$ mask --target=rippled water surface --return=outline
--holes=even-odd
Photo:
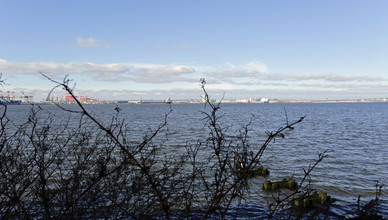
[[[315,188],[325,191],[333,197],[339,200],[337,204],[344,202],[356,203],[359,194],[364,201],[375,198],[375,181],[379,180],[384,185],[382,199],[387,200],[388,172],[388,103],[311,103],[299,104],[222,104],[219,114],[224,116],[219,120],[231,133],[236,132],[253,118],[253,122],[250,126],[250,144],[259,148],[266,136],[265,132],[274,130],[286,124],[287,119],[291,121],[296,120],[303,116],[307,116],[303,122],[295,126],[294,130],[285,131],[285,139],[278,138],[266,151],[261,163],[272,171],[269,178],[276,180],[280,178],[295,176],[299,181],[303,174],[302,168],[306,168],[317,159],[318,153],[327,152],[328,157],[323,160],[313,172],[312,179]],[[176,146],[192,143],[206,136],[207,132],[201,111],[210,111],[202,104],[171,104],[172,112],[168,117],[168,144]],[[140,140],[144,131],[150,128],[154,128],[163,122],[164,116],[169,110],[169,105],[124,105],[118,105],[121,110],[119,117],[125,120],[130,125],[133,138]],[[87,105],[87,109],[107,124],[115,113],[115,105]],[[21,121],[27,118],[29,106],[9,106],[9,116]],[[52,113],[58,117],[67,117],[57,106],[48,105],[42,106],[44,114]],[[347,211],[338,205],[336,212]],[[75,110],[77,106],[66,106]],[[260,181],[256,181],[259,186]]]

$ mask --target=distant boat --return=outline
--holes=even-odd
[[[171,104],[172,102],[170,98],[164,101],[142,101],[138,103],[140,104]]]
[[[262,98],[259,100],[263,103],[269,103],[269,99],[267,98]]]

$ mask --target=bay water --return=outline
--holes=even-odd
[[[311,180],[314,188],[324,191],[337,200],[333,210],[341,216],[354,206],[347,204],[356,204],[359,194],[363,202],[375,198],[375,185],[376,181],[384,185],[380,199],[387,201],[388,171],[388,103],[270,103],[228,104],[222,104],[219,112],[221,125],[231,134],[236,133],[252,120],[249,129],[249,143],[253,149],[259,149],[267,137],[266,132],[274,131],[290,122],[297,120],[301,117],[306,116],[302,123],[295,125],[295,129],[285,131],[284,138],[278,138],[268,147],[260,163],[271,171],[269,179],[278,180],[294,176],[299,182],[304,174],[303,169],[306,169],[316,161],[319,153],[326,152],[327,156],[314,170],[311,175]],[[115,107],[119,107],[120,111],[118,117],[126,121],[130,128],[130,133],[135,142],[141,140],[143,133],[150,129],[154,129],[163,122],[166,114],[171,106],[172,111],[167,117],[168,137],[167,146],[182,147],[182,152],[185,144],[193,143],[206,137],[208,133],[203,112],[210,112],[210,107],[203,104],[174,104],[170,105],[134,104],[128,104],[108,105],[84,105],[99,120],[106,124],[110,123],[111,118],[116,115]],[[30,106],[26,105],[8,106],[8,118],[20,123],[27,120]],[[64,118],[66,114],[55,105],[41,105],[42,113],[54,115],[58,118]],[[257,184],[257,193],[250,197],[260,205],[260,198],[261,180],[252,180],[253,184]],[[77,105],[65,105],[64,107],[77,110]],[[388,206],[383,203],[383,209],[387,212]],[[170,153],[181,153],[175,150]]]

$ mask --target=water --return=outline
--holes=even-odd
[[[381,199],[387,200],[386,188],[388,184],[388,110],[388,103],[314,103],[296,104],[290,103],[278,104],[222,104],[219,114],[224,116],[219,120],[223,126],[228,127],[228,132],[232,133],[238,131],[252,119],[250,127],[250,144],[258,149],[266,138],[265,131],[273,131],[286,124],[287,118],[290,122],[306,116],[303,122],[295,126],[295,130],[286,130],[284,139],[279,138],[267,149],[262,160],[262,164],[270,169],[271,173],[269,178],[275,180],[293,176],[299,181],[303,176],[303,168],[307,169],[318,157],[319,153],[326,152],[328,156],[316,168],[312,174],[312,182],[314,187],[327,193],[338,200],[333,207],[334,212],[342,215],[354,207],[346,204],[355,204],[360,194],[363,202],[375,198],[375,180],[385,185]],[[168,117],[168,146],[181,146],[187,143],[193,143],[197,140],[206,137],[207,133],[202,111],[208,112],[210,108],[200,104],[171,104],[172,111]],[[154,129],[164,121],[165,115],[169,110],[169,105],[135,105],[121,104],[119,117],[129,123],[134,141],[141,140],[144,131]],[[113,110],[117,105],[88,105],[85,107],[104,123],[109,125],[111,117],[117,113]],[[9,117],[21,122],[26,119],[30,106],[8,106]],[[50,112],[58,117],[65,118],[63,112],[54,105],[43,105],[43,114]],[[260,181],[254,180],[252,184],[258,184],[257,189],[261,188]],[[77,109],[76,105],[67,105],[66,108]],[[384,204],[385,213],[388,207]]]

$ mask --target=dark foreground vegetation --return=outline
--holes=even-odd
[[[221,105],[207,102],[204,112],[204,130],[207,138],[185,144],[183,154],[170,154],[167,147],[167,125],[170,112],[166,112],[164,121],[143,134],[142,141],[135,143],[128,134],[133,127],[127,122],[119,118],[120,110],[117,106],[109,124],[99,121],[78,102],[79,111],[70,110],[63,106],[57,106],[69,115],[66,121],[59,124],[54,122],[55,115],[42,115],[40,106],[31,106],[30,115],[21,123],[15,123],[7,117],[8,109],[5,105],[0,106],[0,219],[75,219],[86,218],[133,219],[156,218],[168,219],[175,218],[193,218],[197,219],[218,218],[245,218],[243,212],[229,211],[243,209],[246,205],[245,200],[250,191],[249,182],[253,176],[264,176],[269,173],[260,165],[260,160],[267,147],[275,142],[276,138],[285,138],[283,134],[284,130],[293,130],[305,117],[289,123],[287,116],[285,123],[276,130],[267,133],[267,138],[257,147],[257,142],[253,148],[249,142],[250,122],[234,135],[227,133],[227,128],[221,126],[218,111]],[[290,179],[278,182],[265,182],[262,190],[271,190],[272,197],[260,218],[304,218],[308,212],[310,216],[323,217],[333,200],[323,192],[316,192],[309,184],[310,174],[317,165],[326,157],[326,153],[321,153],[314,164],[304,170],[304,178],[298,183]],[[379,196],[382,186],[376,183],[376,198],[365,205],[359,204],[352,214],[351,218],[383,218],[379,213]],[[67,79],[62,82],[50,80],[55,83],[54,89],[62,88],[75,97]],[[209,101],[205,86],[205,80],[201,79],[204,95]],[[288,188],[287,194],[280,188]]]

